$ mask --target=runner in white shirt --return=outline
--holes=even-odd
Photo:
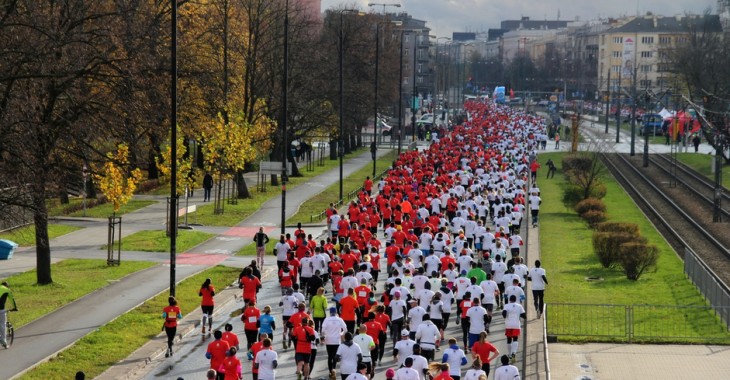
[[[495,375],[494,380],[520,380],[520,374],[518,368],[510,364],[510,358],[506,355],[502,355],[501,360],[502,366],[498,367],[495,371]]]
[[[518,340],[521,329],[520,318],[525,319],[526,315],[525,311],[521,304],[517,303],[517,297],[513,295],[509,299],[509,304],[505,305],[502,315],[505,320],[504,324],[505,328],[505,334],[510,354],[511,361],[514,362],[518,348]]]
[[[505,286],[504,282],[504,275],[507,270],[507,266],[500,255],[495,256],[495,261],[492,265],[493,280],[497,283],[500,293],[504,293]],[[497,301],[497,305],[499,308],[502,304],[502,300],[498,298]]]
[[[457,342],[455,338],[450,338],[448,342],[449,346],[444,352],[442,360],[443,363],[449,363],[449,375],[456,380],[459,380],[461,377],[461,366],[468,364],[467,363],[467,359],[464,351],[459,348]]]
[[[412,367],[419,375],[420,380],[426,380],[426,374],[428,370],[428,361],[425,357],[421,355],[421,349],[419,344],[415,344],[413,348],[413,355],[408,356],[413,359],[413,363]]]
[[[367,334],[367,326],[361,325],[359,329],[359,334],[354,337],[353,341],[360,347],[362,355],[362,363],[366,364],[367,373],[371,373],[373,369],[372,351],[376,346],[372,337]]]
[[[415,340],[420,344],[422,355],[429,360],[434,360],[434,352],[439,343],[440,335],[439,329],[430,319],[430,315],[426,314],[422,316],[423,320],[422,323],[418,324],[416,329]]]
[[[466,271],[462,271],[461,273],[461,277],[458,277],[454,282],[456,286],[456,299],[462,299],[466,290],[471,284],[470,280],[465,277],[466,273]]]
[[[417,294],[420,291],[425,288],[425,283],[427,283],[429,278],[424,275],[424,270],[422,267],[417,269],[418,274],[415,275],[411,280],[411,285],[415,291],[413,292]]]
[[[544,293],[546,286],[548,283],[545,270],[541,266],[540,260],[535,260],[535,267],[529,270],[528,275],[528,280],[532,281],[532,290],[534,303],[537,313],[537,317],[540,318],[544,309]]]
[[[482,302],[483,307],[487,310],[488,316],[487,320],[486,329],[488,331],[491,323],[493,311],[496,300],[500,295],[498,287],[496,283],[491,278],[491,274],[487,274],[487,280],[483,281],[480,285],[483,291]]]
[[[417,301],[413,298],[410,302],[411,308],[408,312],[409,330],[411,331],[412,337],[415,337],[415,333],[419,325],[423,322],[423,318],[427,313],[425,309],[417,305]]]
[[[367,364],[365,363],[359,363],[357,366],[357,372],[349,375],[344,379],[347,380],[369,380],[368,376],[366,375],[368,374],[367,369]]]
[[[291,248],[286,241],[285,235],[280,235],[280,241],[276,243],[274,248],[276,253],[277,259],[277,264],[279,270],[287,263],[287,254]]]
[[[511,296],[515,296],[518,301],[521,305],[525,299],[525,294],[520,285],[518,279],[513,279],[513,283],[505,289],[505,295],[508,300]]]
[[[278,365],[278,355],[272,348],[270,339],[266,338],[263,342],[263,349],[257,353],[253,364],[258,368],[258,380],[276,380],[276,369]]]
[[[469,320],[468,341],[468,347],[472,347],[479,338],[479,334],[486,329],[487,318],[488,316],[486,309],[480,306],[480,299],[476,297],[473,297],[472,302],[472,306],[466,311],[466,316]]]
[[[415,244],[414,247],[409,250],[406,256],[411,259],[412,264],[415,269],[421,268],[423,264],[423,258],[425,254],[422,249],[419,248],[421,244]]]
[[[440,272],[439,270],[441,263],[439,257],[441,256],[437,256],[437,253],[429,256],[425,258],[424,263],[425,268],[424,269],[425,274],[430,278],[433,274],[433,272]]]
[[[464,376],[461,380],[479,380],[480,377],[483,376],[486,378],[488,376],[486,372],[482,369],[482,363],[479,357],[475,357],[471,368],[467,370]]]
[[[419,242],[418,244],[420,249],[425,257],[431,254],[431,245],[433,241],[433,236],[430,232],[430,228],[426,227],[428,228],[422,232],[419,238]]]
[[[333,240],[337,238],[338,237],[339,229],[339,223],[341,219],[340,215],[336,213],[330,217],[330,223],[329,225]]]
[[[336,363],[335,359],[337,350],[342,341],[342,337],[347,330],[347,327],[344,321],[337,314],[336,308],[332,306],[329,310],[330,314],[322,323],[321,328],[321,333],[327,352],[328,369],[332,376]]]
[[[415,369],[411,368],[413,364],[413,358],[407,357],[404,361],[404,367],[397,370],[395,376],[395,380],[420,380],[420,376]]]
[[[394,359],[397,358],[397,362],[399,366],[403,366],[405,361],[409,356],[413,355],[415,342],[409,338],[410,334],[408,330],[405,329],[400,332],[401,340],[395,343],[393,351],[393,355]]]
[[[351,374],[357,372],[357,364],[362,362],[362,352],[359,346],[354,343],[352,334],[350,332],[346,332],[344,336],[345,341],[339,345],[336,354],[336,358],[340,363],[340,373],[342,378],[344,379]]]
[[[464,270],[468,271],[471,267],[471,263],[474,261],[471,255],[468,254],[466,250],[462,250],[460,256],[456,257],[456,261],[459,267],[459,272],[463,271]]]

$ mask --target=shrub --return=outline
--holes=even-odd
[[[589,210],[580,215],[588,224],[592,229],[598,224],[606,220],[605,212],[598,210]]]
[[[658,259],[658,248],[653,245],[648,245],[644,242],[627,242],[620,245],[619,263],[626,275],[627,279],[635,281],[639,279],[642,274],[649,269],[656,268],[656,264]]]
[[[569,181],[573,182],[575,177],[581,173],[585,173],[591,170],[592,165],[592,161],[591,157],[584,155],[565,155],[562,160],[562,168],[564,173]]]
[[[568,183],[563,190],[563,196],[562,201],[565,207],[569,209],[574,209],[577,204],[584,199],[584,192],[582,188],[576,185]]]
[[[577,213],[582,217],[586,212],[591,211],[599,211],[605,214],[606,210],[606,206],[602,200],[594,198],[589,198],[582,200],[577,203],[574,208]]]
[[[646,239],[640,236],[624,232],[608,232],[596,231],[593,235],[593,243],[594,251],[598,257],[599,261],[603,267],[608,268],[612,267],[619,263],[620,249],[622,244],[631,242],[636,243],[646,244]]]
[[[639,236],[639,227],[637,224],[620,222],[604,222],[596,226],[596,231],[601,232],[621,232],[630,234],[635,236]]]

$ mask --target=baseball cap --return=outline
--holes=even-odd
[[[394,291],[394,295],[395,297],[399,297],[401,296],[401,292],[400,291],[396,291],[395,293]]]
[[[394,369],[390,368],[386,370],[385,374],[386,378],[393,378],[395,377],[395,373]]]
[[[336,307],[330,307],[329,310],[330,314],[334,314],[332,315],[336,314],[337,310]]]
[[[401,332],[401,336],[407,336],[409,335],[409,331],[407,329],[403,329]]]

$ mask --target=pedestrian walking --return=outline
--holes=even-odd
[[[555,148],[556,150],[559,149],[560,141],[560,134],[556,132],[555,137]]]
[[[206,172],[203,179],[204,197],[204,202],[209,202],[210,200],[211,191],[214,185],[214,181],[212,176],[210,172]]]
[[[546,165],[548,168],[547,177],[545,177],[549,179],[553,178],[556,171],[556,167],[552,159],[548,159],[547,163],[546,161]]]

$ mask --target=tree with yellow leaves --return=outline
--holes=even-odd
[[[194,189],[195,185],[195,179],[198,174],[198,169],[194,167],[193,154],[186,154],[187,148],[185,144],[185,140],[178,125],[177,142],[176,141],[177,154],[177,185],[176,194],[183,195],[186,189]],[[163,178],[169,178],[171,174],[171,164],[172,159],[171,146],[168,139],[168,144],[162,148],[161,155],[161,159],[156,159],[156,165]]]
[[[114,214],[131,199],[138,184],[142,179],[142,172],[137,168],[130,171],[127,167],[129,164],[129,147],[125,144],[118,144],[116,152],[107,153],[107,160],[101,168],[97,168],[96,172],[93,176],[102,192],[113,205]]]
[[[276,124],[266,116],[266,104],[260,99],[254,111],[260,115],[253,124],[248,122],[246,116],[241,111],[229,113],[228,123],[225,122],[223,115],[219,114],[217,118],[206,123],[202,128],[203,150],[206,169],[221,179],[243,169],[245,165],[270,149],[271,141],[265,137],[271,135],[276,130]],[[220,179],[219,188],[216,198],[220,198]]]

